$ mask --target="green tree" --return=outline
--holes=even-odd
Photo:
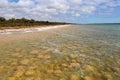
[[[3,17],[0,17],[0,21],[2,22],[7,20]]]

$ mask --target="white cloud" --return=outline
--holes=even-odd
[[[75,16],[80,16],[80,14],[79,13],[75,13]]]
[[[83,6],[81,9],[82,12],[86,14],[90,14],[95,11],[95,7],[93,6]]]
[[[82,15],[86,15],[89,16],[87,15],[98,14],[94,12],[98,12],[104,14],[103,12],[107,13],[111,13],[113,12],[115,7],[119,7],[120,5],[120,0],[20,0],[17,2],[10,2],[7,0],[0,0],[0,16],[3,16],[7,18],[14,17],[19,18],[23,17],[36,19],[39,20],[60,20],[60,21],[64,20],[68,18],[73,18],[73,16],[80,17],[82,17]],[[103,10],[105,11],[102,11]],[[63,16],[65,17],[62,17]]]

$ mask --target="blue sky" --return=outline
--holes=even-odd
[[[1,0],[0,5],[0,16],[4,17],[8,19],[13,17],[17,18],[21,18],[24,17],[30,19],[40,20],[49,21],[63,22],[80,23],[120,23],[120,0]]]

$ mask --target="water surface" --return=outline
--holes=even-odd
[[[38,32],[23,33],[7,34],[0,34],[0,80],[97,80],[119,80],[120,78],[120,29],[120,25],[72,25],[68,27],[64,27],[56,29],[49,30]]]

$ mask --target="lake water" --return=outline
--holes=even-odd
[[[0,34],[0,80],[120,80],[120,25],[115,24],[117,25],[72,25],[65,27],[54,29],[39,32],[19,33],[16,32],[12,34]]]

